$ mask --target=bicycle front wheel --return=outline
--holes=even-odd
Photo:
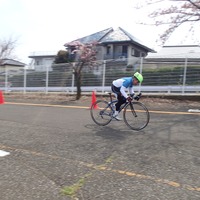
[[[109,124],[112,119],[113,111],[111,107],[107,101],[100,100],[96,101],[96,102],[92,104],[90,111],[91,117],[96,124],[101,126],[105,126],[105,125]]]
[[[145,105],[139,102],[132,102],[128,104],[127,105],[124,109],[123,118],[124,116],[124,121],[128,127],[129,127],[133,130],[137,130],[138,131],[143,129],[148,125],[150,117],[149,112]]]

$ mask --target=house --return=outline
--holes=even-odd
[[[12,77],[14,75],[22,73],[22,71],[24,68],[26,64],[23,63],[13,59],[1,59],[0,62],[0,87],[4,87],[8,88],[8,87],[12,86],[12,83],[8,81],[8,77]]]
[[[99,44],[97,56],[97,60],[122,60],[127,62],[127,64],[134,64],[141,57],[145,57],[150,52],[154,53],[156,52],[152,49],[146,46],[140,41],[129,33],[123,29],[119,27],[118,29],[114,30],[113,28],[109,28],[99,32],[90,35],[64,44],[64,45],[71,53],[75,48],[75,47],[79,42],[83,44],[87,43],[96,42]]]
[[[118,29],[114,30],[113,28],[109,28],[84,37],[64,44],[64,45],[69,52],[71,52],[75,49],[76,45],[81,43],[83,44],[95,42],[98,42],[99,46],[98,47],[97,60],[113,60],[124,61],[126,65],[133,64],[138,61],[140,57],[144,57],[150,52],[155,52],[154,50],[146,46],[140,41],[129,33],[123,29],[119,27]],[[33,68],[37,71],[46,71],[47,67],[52,71],[51,65],[55,59],[57,52],[34,52],[28,57],[32,59],[31,66]]]
[[[26,64],[23,63],[16,60],[10,59],[2,59],[0,63],[0,73],[5,73],[6,70],[14,72],[20,71],[19,70],[24,68]]]
[[[160,51],[159,51],[156,53],[149,53],[145,60],[144,64],[145,63],[152,67],[156,68],[160,66],[160,67],[168,65],[173,66],[178,66],[183,65],[187,62],[189,64],[196,65],[200,66],[200,46],[198,45],[172,45],[170,46],[163,46]]]
[[[29,59],[30,58],[32,59],[30,64],[30,68],[34,69],[36,71],[46,71],[48,67],[49,72],[50,71],[52,71],[52,70],[51,66],[54,61],[57,54],[57,51],[44,51],[40,52],[33,52],[29,55]]]

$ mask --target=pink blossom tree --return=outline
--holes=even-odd
[[[196,27],[199,26],[200,18],[200,0],[140,0],[137,5],[136,8],[140,9],[141,12],[142,10],[143,9],[148,8],[148,19],[140,23],[145,24],[150,24],[149,22],[145,22],[150,19],[154,19],[152,25],[160,26],[165,24],[166,28],[160,36],[160,38],[162,43],[165,43],[169,38],[175,31],[176,30],[184,24],[188,24],[189,26],[189,32],[194,32]]]
[[[66,44],[66,46],[71,47],[73,46],[73,50],[74,49],[71,54],[72,57],[74,58],[72,63],[73,71],[75,77],[75,81],[77,89],[76,101],[77,100],[81,98],[81,87],[82,73],[82,69],[86,66],[93,67],[96,63],[97,44],[96,42],[85,44],[79,43],[81,42],[76,41],[76,45],[73,41],[73,44],[71,43]]]

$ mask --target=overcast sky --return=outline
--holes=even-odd
[[[26,0],[0,0],[0,38],[7,38],[11,36],[18,39],[17,55],[20,60],[28,64],[29,60],[28,57],[32,51],[57,51],[64,48],[64,44],[71,41],[94,33],[111,27],[115,29],[121,27],[137,38],[144,42],[146,46],[156,49],[156,44],[155,42],[158,37],[159,32],[157,27],[139,25],[136,23],[143,15],[139,10],[134,9],[134,0],[98,0],[32,0],[34,1]]]

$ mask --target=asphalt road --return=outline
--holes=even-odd
[[[154,112],[149,108],[151,116],[150,123],[144,130],[139,132],[130,130],[122,121],[113,121],[108,125],[104,127],[100,127],[94,124],[90,117],[89,109],[87,107],[45,106],[41,106],[17,104],[2,104],[0,108],[0,149],[10,153],[10,155],[0,157],[0,190],[1,200],[69,200],[73,199],[86,200],[200,200],[200,116],[198,113],[190,114],[182,112]]]

